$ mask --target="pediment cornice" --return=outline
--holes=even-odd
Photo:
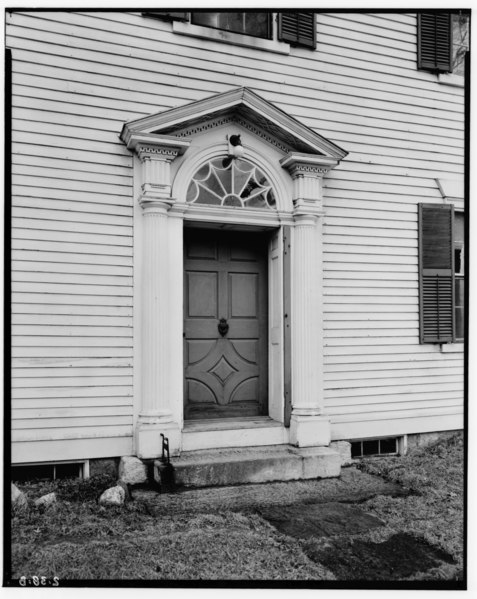
[[[242,87],[182,106],[135,120],[125,124],[121,133],[121,139],[130,147],[131,139],[144,135],[151,141],[156,138],[159,144],[161,139],[172,144],[174,140],[181,141],[208,130],[229,123],[239,124],[282,150],[285,154],[297,152],[330,158],[338,162],[347,155],[346,151],[289,115],[247,88]]]

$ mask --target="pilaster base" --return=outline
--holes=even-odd
[[[177,423],[171,422],[164,423],[160,422],[154,423],[150,423],[138,422],[136,429],[136,454],[138,458],[145,459],[154,459],[162,456],[162,441],[161,432],[169,441],[169,450],[171,456],[176,456],[180,454],[181,432]]]
[[[331,441],[331,432],[330,419],[324,416],[314,415],[302,415],[292,414],[290,422],[290,444],[299,447],[328,446]]]

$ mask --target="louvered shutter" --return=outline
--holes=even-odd
[[[315,13],[311,12],[288,12],[286,13],[278,13],[278,39],[289,43],[292,45],[316,48],[316,36]]]
[[[190,12],[175,12],[153,11],[143,11],[141,15],[163,20],[172,21],[189,21],[190,16]]]
[[[452,38],[451,17],[450,13],[418,13],[418,68],[425,70],[430,70],[436,72],[448,72],[452,70]]]
[[[453,219],[453,206],[447,205],[419,204],[419,250],[420,266],[419,270],[420,288],[420,335],[421,343],[446,343],[455,341],[454,328],[454,294]]]

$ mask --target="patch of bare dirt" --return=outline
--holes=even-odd
[[[349,581],[402,581],[410,578],[414,575],[455,563],[451,556],[419,539],[405,533],[397,533],[382,543],[367,542],[362,540],[341,538],[320,548],[308,549],[307,553],[310,558],[318,562],[334,573],[338,580]],[[425,580],[425,575],[419,577]]]

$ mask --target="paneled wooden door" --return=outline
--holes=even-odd
[[[224,232],[220,231],[186,228],[184,232],[185,243],[184,286],[184,343],[185,373],[184,416],[186,420],[248,417],[268,414],[268,342],[267,255],[268,241],[265,233]]]

